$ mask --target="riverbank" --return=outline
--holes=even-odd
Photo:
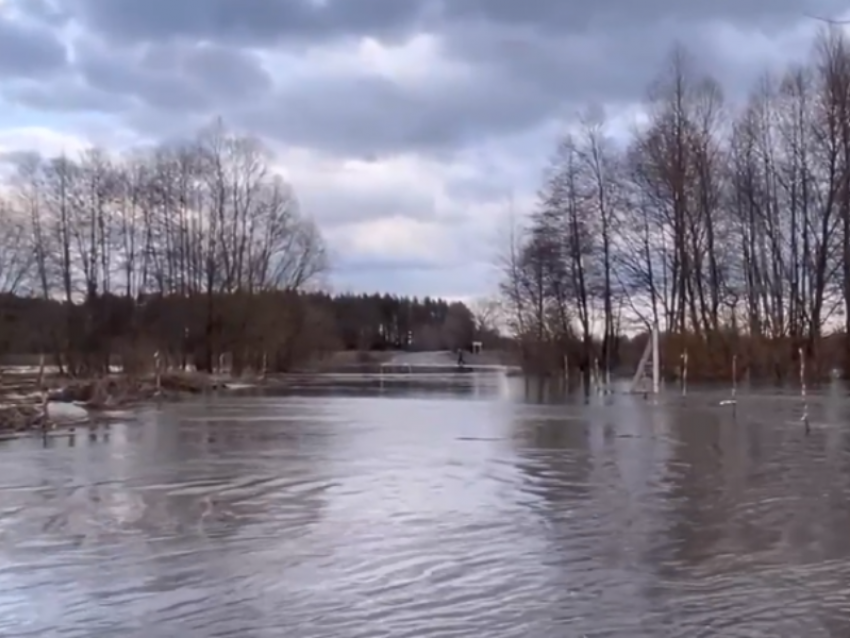
[[[135,376],[115,374],[93,379],[71,379],[54,375],[46,375],[41,379],[37,373],[4,375],[0,378],[0,434],[7,434],[51,430],[64,425],[89,423],[107,411],[134,406],[152,401],[174,401],[186,397],[217,391],[226,391],[261,385],[265,379],[233,379],[229,377],[195,372],[169,372],[158,377],[153,375]]]
[[[339,376],[360,378],[367,383],[379,378],[388,382],[395,375],[407,380],[424,375],[439,376],[501,368],[502,354],[495,352],[464,354],[464,367],[458,368],[456,354],[449,351],[421,352],[392,351],[376,352],[352,352],[335,353],[299,370],[283,374],[232,377],[228,374],[210,374],[194,371],[169,371],[156,378],[153,374],[133,376],[118,372],[98,378],[78,379],[61,376],[56,369],[48,366],[40,374],[38,366],[22,365],[23,361],[15,361],[16,365],[0,366],[0,435],[49,430],[72,424],[83,424],[97,420],[110,411],[154,401],[171,401],[212,392],[225,392],[253,388],[285,388],[328,385],[339,381]]]

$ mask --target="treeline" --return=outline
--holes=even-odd
[[[426,297],[419,299],[374,294],[370,295],[312,295],[311,302],[315,305],[324,308],[334,321],[334,331],[341,349],[368,351],[372,350],[403,349],[421,351],[468,349],[473,341],[480,340],[492,345],[498,337],[497,333],[486,325],[465,304]]]
[[[495,335],[479,328],[471,311],[463,304],[428,298],[420,300],[384,295],[332,295],[311,292],[271,291],[255,293],[251,298],[233,292],[214,295],[213,346],[215,368],[222,353],[234,367],[284,371],[311,359],[341,350],[370,351],[392,349],[419,350],[468,348],[474,339],[492,339]],[[151,368],[155,351],[175,366],[187,366],[207,357],[207,295],[190,296],[150,294],[135,298],[108,293],[82,304],[72,305],[57,300],[7,295],[0,296],[0,356],[50,353],[54,362],[72,373],[98,373],[118,360],[128,369]],[[69,313],[77,326],[93,319],[90,341],[73,341],[67,331]],[[243,323],[245,302],[250,304],[257,314],[246,327]],[[254,338],[255,348],[237,355]],[[55,349],[57,340],[64,347]],[[73,342],[79,349],[69,349]]]
[[[414,343],[443,347],[468,342],[473,321],[465,306],[428,299],[420,301],[386,297],[331,297],[318,293],[328,266],[323,238],[309,217],[302,215],[291,187],[273,168],[274,158],[260,141],[232,133],[219,121],[190,138],[119,154],[93,148],[77,157],[14,156],[0,188],[0,352],[44,353],[67,374],[102,373],[118,355],[126,368],[149,367],[154,352],[180,365],[190,360],[200,369],[212,371],[226,353],[236,371],[247,367],[284,370],[322,350],[338,348],[388,348],[402,343],[414,332]]]
[[[567,363],[586,369],[597,358],[601,369],[617,367],[621,333],[659,325],[667,373],[673,374],[684,351],[688,351],[691,378],[727,378],[732,357],[736,355],[741,374],[787,378],[797,374],[798,349],[802,349],[812,371],[824,373],[835,363],[834,352],[827,352],[822,338],[831,332],[842,331],[840,367],[850,369],[850,163],[850,44],[842,32],[830,29],[820,35],[810,59],[778,75],[765,74],[741,109],[726,102],[718,81],[698,72],[685,50],[677,47],[643,105],[646,116],[625,145],[615,144],[604,119],[590,110],[580,126],[560,140],[540,191],[539,203],[526,226],[514,230],[504,261],[503,297],[529,367],[552,372]]]

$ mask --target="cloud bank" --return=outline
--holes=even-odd
[[[75,151],[93,143],[115,149],[184,134],[220,114],[231,127],[260,136],[273,148],[305,211],[316,218],[331,246],[335,289],[469,298],[493,292],[497,276],[492,265],[511,199],[521,211],[532,199],[555,137],[588,104],[603,106],[615,130],[626,131],[673,45],[683,42],[703,69],[718,77],[730,99],[741,99],[761,73],[806,55],[818,24],[807,15],[841,18],[846,5],[835,0],[715,0],[684,3],[667,0],[577,2],[572,0],[145,0],[0,0],[0,153]]]

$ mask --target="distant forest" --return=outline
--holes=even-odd
[[[191,137],[119,153],[93,148],[75,157],[20,153],[9,159],[0,185],[0,357],[39,353],[71,375],[100,374],[118,358],[126,371],[149,369],[156,352],[171,365],[192,364],[210,372],[227,356],[234,373],[246,368],[285,371],[337,350],[423,349],[468,347],[481,328],[466,305],[428,298],[406,299],[383,295],[323,295],[330,265],[320,228],[302,211],[292,186],[274,169],[274,157],[259,139],[232,132],[217,120]]]
[[[93,373],[105,370],[108,362],[118,356],[127,366],[148,367],[155,351],[169,357],[174,364],[210,361],[213,366],[218,355],[226,352],[234,358],[234,365],[256,367],[263,356],[269,369],[283,371],[323,354],[341,350],[377,351],[390,349],[423,350],[469,348],[475,339],[495,347],[502,345],[497,332],[482,323],[465,304],[427,297],[411,299],[383,294],[366,295],[271,292],[246,298],[235,294],[195,297],[148,295],[138,299],[110,294],[94,297],[82,304],[69,304],[54,300],[8,295],[0,295],[0,356],[46,353],[50,361],[74,373]],[[254,307],[247,322],[246,303]]]

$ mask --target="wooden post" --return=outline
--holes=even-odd
[[[682,396],[687,396],[687,385],[688,363],[688,353],[686,349],[682,355]]]

